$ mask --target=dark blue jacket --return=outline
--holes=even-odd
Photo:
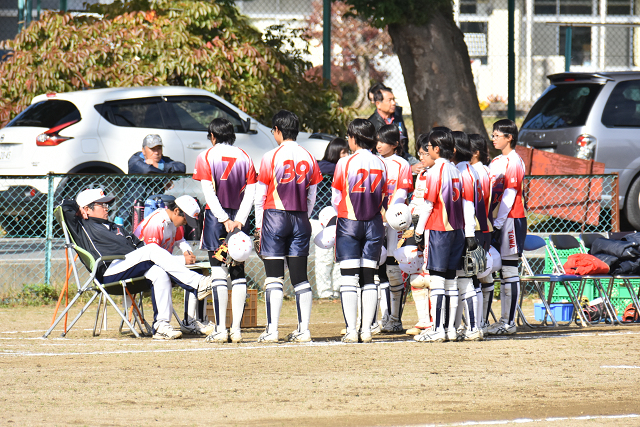
[[[186,173],[186,167],[184,163],[178,161],[174,161],[170,158],[165,156],[162,157],[161,161],[164,165],[164,169],[160,169],[146,163],[141,151],[134,154],[128,161],[128,174],[145,174],[178,173]]]

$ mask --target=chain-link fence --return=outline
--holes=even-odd
[[[88,188],[103,188],[106,194],[117,196],[110,208],[110,221],[119,217],[128,231],[133,229],[133,207],[138,200],[143,204],[154,195],[171,195],[177,197],[186,193],[196,198],[204,204],[200,183],[191,179],[191,175],[91,175],[87,174],[65,175],[50,175],[46,176],[30,177],[0,177],[0,279],[0,295],[15,294],[27,284],[45,283],[61,289],[66,277],[66,259],[62,230],[53,218],[52,209],[64,199],[74,199],[81,190]],[[331,190],[331,177],[326,177],[318,187],[316,204],[311,218],[315,236],[321,228],[317,219],[319,210],[330,204]],[[249,287],[258,288],[265,279],[262,261],[254,254],[245,264]],[[202,231],[202,213],[197,229],[186,229],[186,237],[191,243],[197,259],[207,259],[207,252],[199,249],[199,241]],[[311,243],[308,267],[308,274],[312,287],[316,290],[315,266],[314,262],[316,246]],[[285,292],[293,296],[287,273]],[[78,271],[88,278],[85,268],[77,261]],[[249,218],[252,234],[254,229],[255,218],[252,212]]]
[[[110,219],[121,218],[128,230],[132,228],[132,211],[137,199],[142,203],[156,194],[179,196],[185,194],[204,200],[199,182],[193,180],[190,175],[52,175],[29,177],[0,177],[0,296],[19,292],[24,285],[45,283],[61,289],[66,277],[66,258],[62,233],[52,214],[53,208],[65,198],[75,198],[78,192],[86,188],[103,188],[107,194],[117,196],[110,209]],[[617,175],[587,175],[583,176],[558,176],[526,177],[524,195],[529,207],[529,231],[539,233],[592,232],[617,231],[617,214],[618,206],[616,194]],[[320,285],[317,281],[331,281],[331,258],[311,244],[307,275],[314,290]],[[317,219],[318,212],[324,207],[330,205],[331,191],[331,177],[325,176],[318,188],[317,200],[311,217],[315,235],[321,228]],[[262,261],[254,255],[245,263],[249,287],[260,288],[265,277]],[[186,230],[187,239],[191,241],[198,259],[207,259],[207,253],[198,249],[202,226]],[[540,261],[532,261],[537,272],[543,272],[544,254],[529,254]],[[78,271],[86,274],[84,267],[78,262]],[[287,292],[291,295],[292,289],[287,277]],[[253,232],[254,220],[253,213],[249,219]]]
[[[570,176],[531,176],[525,177],[524,186],[524,195],[528,211],[528,227],[530,232],[535,233],[602,232],[619,231],[618,175],[572,175]]]

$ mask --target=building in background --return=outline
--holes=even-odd
[[[526,111],[548,85],[547,75],[563,71],[566,29],[568,24],[607,24],[603,26],[598,25],[573,27],[571,71],[611,71],[640,70],[640,0],[516,0],[515,30],[516,74],[516,109]],[[471,60],[479,101],[507,101],[507,87],[508,0],[454,0],[454,19],[464,33]],[[263,31],[270,25],[279,24],[301,28],[307,16],[313,11],[313,0],[236,0],[240,12],[250,17],[257,28]],[[14,38],[18,30],[18,4],[33,3],[32,18],[37,19],[40,10],[61,8],[59,0],[0,0],[0,40]],[[411,113],[401,68],[397,57],[391,56],[381,60],[388,75],[384,83],[392,88],[406,115]],[[310,61],[315,65],[322,64],[322,47],[312,43]],[[81,11],[84,0],[67,0],[69,11]],[[622,24],[639,26],[613,26],[609,24]],[[334,53],[339,54],[339,48],[334,45]]]

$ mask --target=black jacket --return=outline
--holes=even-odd
[[[128,174],[150,174],[157,173],[155,174],[168,173],[186,173],[186,167],[184,163],[172,160],[172,159],[163,155],[162,160],[164,163],[164,169],[162,170],[146,163],[141,151],[134,154],[128,161]]]
[[[135,235],[127,233],[124,228],[109,221],[97,218],[91,218],[85,219],[78,214],[79,210],[78,204],[73,200],[63,200],[62,207],[65,221],[73,238],[77,245],[86,250],[96,259],[102,256],[115,255],[125,255],[144,245]],[[100,278],[110,262],[100,264],[98,272]]]

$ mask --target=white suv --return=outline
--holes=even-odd
[[[141,149],[143,137],[151,133],[160,135],[164,143],[164,154],[174,160],[184,162],[188,173],[192,172],[199,153],[211,146],[207,138],[207,126],[213,118],[225,117],[234,124],[237,139],[235,144],[249,154],[258,168],[263,154],[277,146],[269,127],[262,125],[230,103],[207,91],[193,88],[159,86],[151,87],[100,89],[63,93],[51,93],[35,97],[31,105],[0,130],[0,175],[22,176],[27,175],[44,175],[48,173],[126,173],[129,157]],[[328,135],[300,132],[297,141],[317,158],[321,159],[329,139]],[[43,193],[47,192],[46,186],[34,183],[35,187]]]

